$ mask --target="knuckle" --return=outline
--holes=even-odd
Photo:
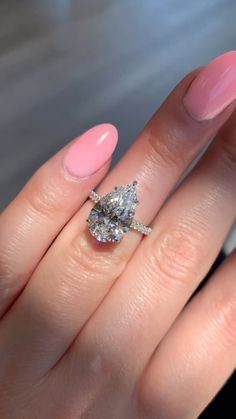
[[[233,343],[235,347],[236,341],[236,306],[235,301],[228,310],[228,312],[225,316],[225,329],[226,339],[230,342],[228,343]]]
[[[172,230],[164,231],[154,238],[147,246],[145,253],[147,260],[151,267],[151,270],[155,276],[159,274],[158,280],[161,282],[164,281],[164,284],[174,284],[177,282],[184,282],[195,276],[198,270],[201,255],[200,244],[200,240],[195,240],[193,233],[189,228],[175,227]]]
[[[231,289],[224,293],[221,287],[221,292],[219,293],[219,297],[215,299],[214,303],[215,318],[222,332],[224,337],[221,341],[226,343],[227,346],[232,344],[235,348],[236,340],[236,289],[233,293]]]
[[[236,172],[236,142],[234,138],[234,142],[231,138],[225,137],[223,136],[220,143],[225,157],[227,166]]]
[[[54,215],[62,211],[63,207],[61,203],[61,196],[60,191],[53,180],[54,179],[45,180],[44,182],[42,169],[41,171],[36,172],[32,179],[26,186],[24,191],[24,196],[28,205],[28,208],[34,213],[47,217]]]
[[[20,272],[16,269],[15,265],[11,256],[11,251],[7,248],[0,251],[0,291],[2,304],[5,300],[7,301],[12,295],[14,296],[18,289],[24,285],[27,274],[26,272]]]
[[[150,154],[151,158],[155,161],[158,166],[166,168],[169,168],[183,165],[185,162],[185,154],[180,152],[178,145],[177,146],[176,141],[170,137],[164,139],[160,137],[160,138],[156,135],[154,133],[150,132],[148,136],[148,142],[151,150]]]
[[[11,278],[15,276],[14,270],[12,268],[11,264],[9,260],[9,256],[5,251],[1,251],[0,254],[0,289],[1,291],[6,288],[6,286]]]
[[[98,247],[97,243],[93,241],[93,239],[89,237],[87,231],[83,231],[80,235],[74,238],[71,242],[67,253],[68,257],[68,268],[73,271],[75,268],[80,269],[80,274],[91,275],[97,278],[108,277],[115,278],[121,273],[125,266],[125,259],[122,255],[117,247],[113,248],[109,244],[102,247]]]

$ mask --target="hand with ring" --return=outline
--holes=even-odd
[[[236,368],[236,251],[232,252],[199,291],[195,292],[213,264],[235,220],[236,210],[236,114],[234,110],[236,95],[236,52],[232,51],[217,58],[205,67],[194,71],[183,79],[147,124],[128,151],[110,173],[106,176],[119,137],[114,125],[102,124],[88,130],[56,154],[37,171],[19,194],[0,215],[0,419],[194,419],[203,411]],[[189,166],[208,144],[207,150],[188,175],[183,176]]]

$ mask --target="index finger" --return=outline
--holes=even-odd
[[[100,124],[86,132],[56,154],[37,171],[19,194],[10,204],[1,215],[0,220],[0,316],[11,301],[21,290],[48,248],[62,228],[88,197],[89,191],[99,183],[109,168],[109,162],[118,140],[118,134],[116,128],[110,124]]]

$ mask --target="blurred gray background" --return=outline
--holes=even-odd
[[[115,123],[120,133],[120,145],[113,161],[117,161],[132,142],[139,131],[176,83],[190,70],[206,63],[218,54],[236,48],[236,0],[40,0],[0,0],[0,192],[0,210],[8,203],[38,166],[71,139],[95,124],[103,122]],[[236,228],[224,247],[229,252],[236,243]],[[226,394],[231,394],[227,387]]]
[[[36,168],[69,140],[93,125],[102,122],[113,122],[120,131],[120,145],[115,157],[115,162],[123,154],[147,120],[182,76],[193,68],[206,63],[215,56],[227,50],[236,49],[236,0],[230,0],[79,0],[0,0],[0,139],[1,143],[0,180],[0,208],[4,207],[17,192]]]

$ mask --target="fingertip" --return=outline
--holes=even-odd
[[[118,139],[118,131],[114,125],[105,123],[106,124],[100,124],[88,130],[76,139],[69,148],[64,158],[64,167],[73,177],[82,178],[90,176],[98,171],[111,157],[117,145]]]

